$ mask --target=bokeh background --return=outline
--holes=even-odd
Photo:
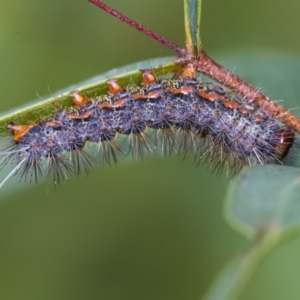
[[[232,258],[245,252],[251,246],[248,241],[229,227],[222,216],[223,202],[230,179],[213,175],[204,167],[196,167],[192,159],[183,160],[175,156],[170,158],[150,157],[140,161],[126,161],[113,168],[95,166],[94,170],[87,178],[84,174],[56,188],[50,181],[43,181],[38,184],[24,185],[13,179],[0,190],[0,299],[132,299],[199,299],[220,271]],[[0,112],[8,110],[37,98],[47,98],[57,91],[111,69],[142,60],[152,60],[158,57],[173,55],[171,51],[101,11],[85,0],[41,1],[36,0],[16,1],[0,0]],[[289,93],[296,96],[299,78],[293,73],[288,77],[272,70],[271,66],[287,59],[291,70],[300,59],[299,18],[300,2],[296,0],[203,0],[202,39],[207,52],[219,61],[278,99],[288,98]],[[259,268],[242,299],[299,299],[300,238],[293,238],[274,250]],[[151,0],[107,0],[106,3],[176,43],[184,46],[182,1]],[[294,102],[285,101],[287,108],[298,107],[294,97]],[[275,79],[276,91],[271,87]],[[293,82],[293,91],[287,84]]]

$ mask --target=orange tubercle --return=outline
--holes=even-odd
[[[183,78],[186,77],[190,77],[194,78],[196,75],[196,71],[195,67],[192,63],[188,63],[190,64],[185,65],[181,72],[179,73],[179,77]]]
[[[142,83],[146,84],[150,84],[158,81],[157,80],[157,79],[153,72],[150,70],[143,70],[142,73],[143,78]]]
[[[127,100],[127,98],[125,99],[121,99],[116,101],[114,104],[104,103],[99,104],[99,106],[97,107],[102,108],[113,108],[122,107]]]
[[[167,89],[168,91],[175,94],[180,94],[178,93],[184,94],[188,94],[194,92],[194,90],[195,90],[193,86],[183,86],[179,88],[169,87]]]
[[[107,81],[108,86],[109,90],[110,93],[114,95],[115,94],[119,92],[123,89],[121,85],[118,83],[116,79],[111,79]]]
[[[37,125],[36,123],[24,124],[20,124],[10,123],[7,125],[7,129],[11,130],[13,136],[13,140],[16,142],[18,142],[23,136],[27,134],[29,130]]]
[[[60,121],[48,121],[46,124],[51,127],[58,127],[62,125]]]
[[[73,119],[84,119],[88,118],[91,114],[91,112],[89,111],[87,111],[79,115],[73,114],[68,114],[68,118]]]
[[[142,94],[138,93],[132,94],[131,96],[136,99],[144,99],[155,98],[159,97],[162,93],[162,91],[158,90],[153,90],[146,94]]]
[[[224,106],[228,108],[235,109],[233,108],[238,108],[240,105],[236,102],[235,101],[224,98],[223,101]]]
[[[89,98],[82,95],[79,92],[75,91],[70,94],[70,95],[72,98],[74,105],[79,107],[85,104],[90,101]]]
[[[200,88],[198,90],[198,94],[207,100],[214,101],[218,99],[224,100],[223,99],[225,98],[219,94],[212,91],[206,92],[204,89]]]

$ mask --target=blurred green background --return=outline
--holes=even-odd
[[[0,192],[0,299],[167,299],[199,299],[222,268],[233,258],[249,249],[249,243],[227,225],[222,215],[223,198],[231,179],[224,177],[218,178],[203,167],[196,167],[192,159],[184,160],[175,156],[170,158],[150,157],[138,162],[125,161],[116,168],[97,167],[88,177],[83,175],[55,188],[49,180],[27,186],[12,179]],[[101,11],[84,0],[44,1],[33,0],[17,1],[2,0],[0,6],[0,88],[1,94],[0,111],[2,112],[37,98],[46,98],[58,90],[111,69],[141,60],[151,60],[158,57],[173,55],[171,51]],[[300,0],[203,0],[202,39],[207,52],[219,61],[271,95],[281,99],[297,94],[299,77],[283,75],[270,67],[281,59],[289,59],[289,66],[297,71],[300,51],[299,26]],[[258,270],[242,299],[298,299],[300,292],[299,282],[300,270],[300,238],[296,238],[275,249]],[[105,2],[179,45],[184,45],[182,1],[109,0]],[[298,107],[294,97],[294,102],[284,101],[287,107]],[[283,83],[293,82],[294,91]],[[283,64],[275,70],[285,70]],[[276,81],[276,92],[272,87]]]

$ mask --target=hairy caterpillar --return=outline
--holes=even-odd
[[[70,93],[75,105],[71,108],[57,110],[53,117],[40,120],[36,123],[22,124],[11,123],[6,126],[13,133],[13,141],[2,153],[1,169],[8,163],[15,164],[14,168],[1,183],[0,187],[13,175],[28,182],[35,181],[42,175],[51,176],[56,183],[68,178],[68,174],[78,174],[82,168],[87,172],[90,168],[93,160],[100,160],[109,164],[130,153],[136,157],[152,152],[188,154],[194,153],[197,161],[209,163],[211,168],[221,170],[225,168],[227,172],[236,173],[245,165],[275,163],[282,164],[294,140],[294,131],[281,123],[277,116],[271,114],[265,109],[255,104],[244,104],[242,100],[234,94],[226,92],[220,85],[200,82],[196,77],[194,64],[187,64],[182,71],[171,79],[158,80],[150,70],[143,71],[143,80],[141,84],[122,87],[113,79],[108,81],[108,92],[96,98],[88,98],[76,92]],[[97,145],[98,154],[94,156],[85,149],[87,141]],[[119,142],[121,137],[127,137],[127,146]]]

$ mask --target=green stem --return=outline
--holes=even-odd
[[[201,0],[184,0],[184,23],[186,39],[185,45],[187,50],[192,57],[198,57],[202,48],[201,46],[200,31],[201,8]]]
[[[210,288],[208,292],[203,299],[206,300],[235,300],[242,299],[241,296],[245,289],[248,285],[253,275],[263,260],[271,250],[279,243],[280,239],[280,231],[273,231],[267,233],[260,242],[253,247],[247,254],[239,257],[234,260],[223,270],[214,283]]]

